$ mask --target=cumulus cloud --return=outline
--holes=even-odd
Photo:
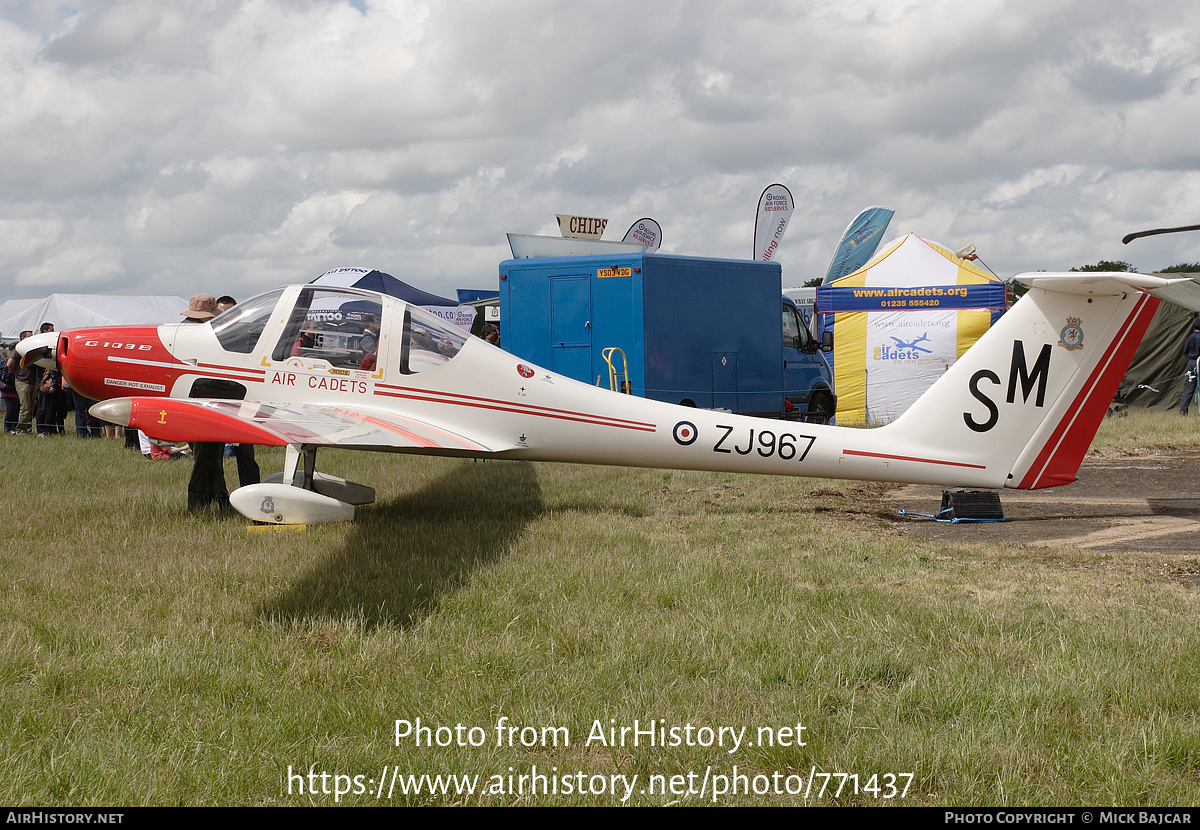
[[[90,0],[68,7],[51,0],[28,0],[0,10],[0,196],[0,254],[10,274],[8,297],[62,291],[246,294],[345,265],[378,266],[435,293],[496,285],[497,263],[508,255],[504,232],[553,233],[556,211],[610,217],[610,239],[643,215],[661,221],[666,252],[734,257],[750,255],[755,203],[764,185],[780,180],[796,195],[797,211],[778,257],[790,285],[822,274],[843,227],[859,209],[878,203],[897,209],[893,232],[914,231],[954,248],[971,241],[998,273],[1065,268],[1102,259],[1127,259],[1147,270],[1199,257],[1200,239],[1163,237],[1126,250],[1118,241],[1130,229],[1200,222],[1197,81],[1200,69],[1190,38],[1200,10],[1185,1],[1052,0],[775,3],[756,10],[712,0],[604,3],[389,0]]]

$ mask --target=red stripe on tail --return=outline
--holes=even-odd
[[[1161,300],[1149,295],[1142,295],[1109,349],[1087,380],[1020,483],[1017,489],[1041,489],[1069,484],[1075,480],[1077,471],[1150,323]]]

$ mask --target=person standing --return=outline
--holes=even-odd
[[[14,351],[7,361],[7,366],[14,376],[15,386],[19,401],[19,411],[16,425],[13,430],[13,434],[22,434],[32,432],[34,418],[37,388],[34,366],[22,367],[19,355]],[[33,334],[32,330],[25,330],[20,333],[20,341],[26,339]]]
[[[1186,367],[1185,384],[1181,399],[1180,414],[1186,417],[1190,405],[1196,393],[1198,380],[1197,373],[1197,363],[1200,358],[1200,316],[1194,321],[1192,333],[1184,340],[1183,352],[1187,362]]]
[[[6,355],[0,365],[0,395],[3,399],[4,407],[4,425],[3,429],[5,434],[13,434],[17,424],[20,406],[20,401],[17,394],[15,378],[8,364],[8,356]]]
[[[51,436],[64,434],[65,419],[68,407],[67,403],[70,393],[63,388],[63,375],[56,369],[43,369],[39,385],[39,400],[37,412],[37,430],[39,436]]]
[[[56,434],[55,424],[57,412],[57,403],[61,389],[61,377],[57,371],[37,366],[35,370],[36,389],[35,418],[35,427],[37,435],[41,437]],[[39,328],[39,334],[54,332],[54,324],[45,321]]]
[[[224,477],[223,460],[224,443],[208,442],[192,442],[193,467],[188,485],[188,512],[202,511],[214,506],[223,510],[229,507],[228,492]],[[182,313],[186,323],[202,324],[211,320],[219,311],[213,295],[199,294],[191,297],[188,310]]]
[[[64,376],[64,387],[68,388],[72,397],[75,414],[76,437],[83,438],[101,437],[105,434],[104,425],[97,419],[90,415],[89,408],[97,402],[82,395],[72,388],[70,388],[68,379]]]

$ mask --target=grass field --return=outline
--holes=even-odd
[[[252,534],[241,517],[189,516],[184,509],[188,462],[148,462],[114,442],[3,437],[0,464],[5,487],[0,612],[0,802],[18,805],[593,804],[1195,805],[1200,802],[1200,598],[1196,590],[1153,575],[1161,555],[970,545],[934,545],[887,522],[886,491],[876,486],[729,475],[322,452],[321,469],[378,487],[380,499],[352,524]],[[1105,422],[1098,446],[1195,446],[1184,418],[1150,414]],[[282,468],[282,452],[259,448],[264,473]],[[472,778],[408,781],[422,775]]]

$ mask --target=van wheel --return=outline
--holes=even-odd
[[[825,392],[816,392],[811,398],[805,419],[806,423],[828,424],[833,416],[833,404],[831,396]]]

